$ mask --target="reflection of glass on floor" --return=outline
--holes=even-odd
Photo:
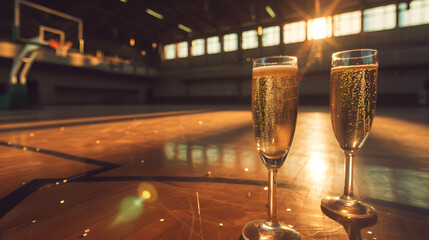
[[[330,218],[335,221],[339,223],[343,226],[346,231],[349,240],[362,240],[361,231],[361,229],[372,226],[378,223],[378,217],[376,213],[370,218],[348,218],[333,214],[331,211],[327,211],[323,206],[321,208],[323,213]]]

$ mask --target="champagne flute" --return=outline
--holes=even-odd
[[[323,211],[323,209],[339,216],[346,217],[350,219],[369,218],[375,216],[375,210],[370,206],[362,202],[355,200],[353,194],[353,164],[355,155],[360,149],[368,136],[372,123],[375,112],[377,89],[378,63],[377,58],[377,50],[369,49],[359,49],[337,52],[332,55],[332,64],[330,78],[330,104],[331,120],[336,138],[345,155],[345,183],[344,192],[341,197],[328,197],[322,200],[321,205]]]
[[[252,86],[252,105],[253,127],[258,151],[263,162],[267,168],[268,172],[268,199],[267,216],[266,220],[257,220],[249,223],[243,228],[242,235],[246,240],[257,240],[261,239],[280,240],[300,240],[301,238],[298,232],[278,221],[276,207],[276,200],[277,172],[284,162],[289,152],[295,130],[298,106],[298,85],[297,74],[298,70],[296,57],[286,56],[275,56],[271,57],[260,58],[253,61]]]

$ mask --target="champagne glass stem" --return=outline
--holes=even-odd
[[[354,154],[350,154],[349,153],[345,154],[345,182],[344,193],[342,197],[343,198],[348,200],[352,200],[353,198],[353,168]]]
[[[278,170],[276,169],[269,169],[268,172],[268,197],[267,222],[273,227],[278,224],[277,215],[277,205],[276,201],[277,193],[277,174]]]

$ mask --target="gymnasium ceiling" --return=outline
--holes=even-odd
[[[93,38],[100,38],[113,41],[117,43],[128,43],[130,38],[135,38],[136,44],[150,46],[153,42],[160,43],[168,43],[244,30],[248,28],[254,28],[258,26],[265,26],[303,19],[308,19],[325,15],[329,15],[350,10],[362,9],[366,7],[388,4],[395,1],[377,0],[76,0],[70,1],[48,0],[28,0],[30,1],[83,19],[84,25],[84,35]],[[147,13],[148,8],[162,15],[162,20]],[[6,14],[12,23],[13,15],[13,1],[9,1],[12,13]],[[191,33],[179,28],[178,23],[190,28]],[[268,5],[276,15],[271,17],[266,8]]]

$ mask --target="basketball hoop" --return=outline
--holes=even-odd
[[[72,47],[73,43],[70,41],[68,41],[62,42],[55,39],[50,39],[49,41],[49,45],[51,48],[56,50],[56,55],[59,56],[66,57],[67,55],[68,50]]]

